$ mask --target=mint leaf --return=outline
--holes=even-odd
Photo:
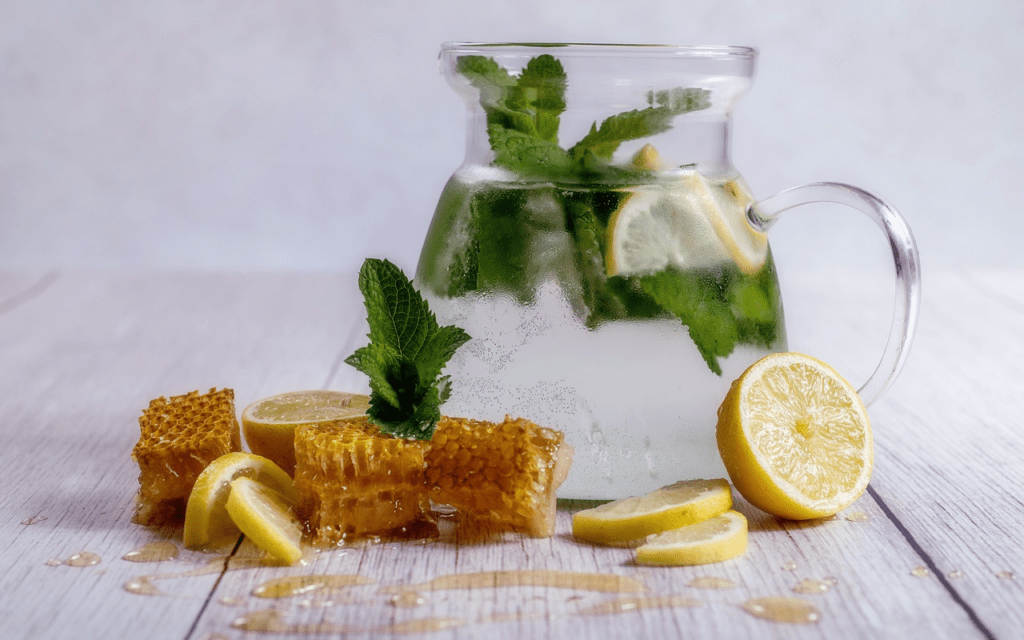
[[[566,107],[565,99],[566,75],[560,62],[552,56],[546,54],[531,59],[521,73],[507,102],[508,109],[529,115],[532,121],[531,128],[533,135],[545,141],[556,143],[559,124],[559,117]]]
[[[681,320],[709,368],[717,375],[723,375],[718,359],[732,353],[739,339],[737,323],[728,302],[722,299],[724,291],[723,285],[711,270],[694,270],[683,272],[671,266],[662,272],[640,277],[641,286],[658,304]]]
[[[567,153],[555,143],[498,125],[489,125],[488,132],[492,148],[495,152],[495,164],[504,167],[521,175],[536,175],[545,176],[560,175],[574,170],[574,165]]]
[[[648,93],[648,103],[652,105],[646,109],[630,111],[612,116],[604,120],[599,127],[594,122],[589,133],[568,152],[572,158],[578,160],[583,158],[589,153],[603,160],[609,160],[622,142],[644,138],[666,131],[671,128],[671,120],[683,113],[708,108],[710,103],[708,90],[693,88],[676,88],[671,90]]]
[[[452,326],[440,327],[426,302],[398,267],[386,260],[366,259],[360,271],[359,284],[367,311],[370,343],[354,352],[345,361],[368,376],[371,390],[369,417],[383,432],[404,438],[430,439],[440,415],[440,404],[448,397],[448,378],[439,376],[444,366],[457,349],[471,338],[462,329]]]

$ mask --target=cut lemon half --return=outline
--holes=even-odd
[[[852,504],[867,487],[873,465],[873,439],[867,412],[855,389],[828,365],[812,357],[795,353],[780,353],[767,356],[752,365],[735,381],[718,411],[717,440],[722,460],[735,487],[748,501],[766,512],[789,519],[808,519],[830,516]]]
[[[260,548],[278,560],[291,564],[302,558],[301,542],[302,526],[294,512],[296,500],[250,478],[241,477],[231,482],[231,487],[226,506],[231,518],[245,536]]]
[[[731,490],[727,481],[723,479],[682,481],[662,488],[643,496],[625,498],[575,513],[573,517],[573,534],[576,539],[601,544],[615,544],[638,539],[656,533],[697,523],[721,514],[732,506]]]
[[[646,543],[636,549],[636,559],[639,564],[650,565],[695,565],[719,562],[740,556],[746,551],[748,538],[748,528],[746,519],[742,514],[731,510],[699,523],[663,532],[648,539]]]
[[[311,390],[285,393],[257,401],[246,407],[241,414],[242,429],[247,443],[252,452],[272,460],[290,475],[294,475],[295,462],[294,443],[294,431],[298,426],[344,420],[363,416],[369,406],[369,396],[336,391]]]
[[[226,509],[232,481],[241,477],[251,478],[270,487],[294,500],[297,496],[291,477],[269,459],[246,452],[232,452],[215,459],[198,477],[187,503],[184,530],[184,545],[188,548],[197,549],[224,544],[238,538],[239,529],[233,522]]]

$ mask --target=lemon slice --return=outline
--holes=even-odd
[[[742,514],[731,510],[699,523],[663,532],[648,539],[646,543],[636,549],[636,559],[639,564],[650,565],[692,565],[714,563],[734,558],[743,554],[747,548],[748,530],[746,518]]]
[[[294,445],[294,431],[300,425],[329,422],[363,416],[369,406],[369,396],[335,391],[311,390],[285,393],[254,402],[244,409],[241,416],[243,433],[251,451],[274,461],[290,475],[294,475],[295,462]]]
[[[261,483],[246,477],[240,477],[232,482],[226,505],[227,511],[234,522],[246,537],[259,547],[274,557],[289,564],[296,562],[302,557],[301,543],[302,525],[294,513],[295,499],[285,495]]]
[[[614,544],[642,538],[652,534],[693,524],[721,514],[732,506],[731,490],[727,481],[723,479],[682,481],[662,488],[643,496],[626,498],[578,512],[573,517],[573,534],[576,539],[603,544]]]
[[[716,205],[709,208],[711,221],[715,231],[733,260],[743,273],[750,275],[760,270],[767,258],[768,247],[767,234],[756,230],[749,223],[747,217],[747,207],[755,201],[749,190],[741,179],[733,179],[714,186],[709,185],[708,190]]]
[[[184,544],[187,548],[196,549],[223,544],[238,537],[239,530],[226,511],[231,482],[240,477],[248,477],[265,484],[294,500],[297,496],[292,480],[283,470],[267,458],[244,452],[234,452],[221,456],[210,463],[198,477],[188,500],[184,529]]]
[[[867,487],[873,463],[873,439],[867,412],[854,388],[833,369],[817,359],[797,353],[780,353],[767,356],[752,365],[735,381],[718,411],[717,442],[722,459],[736,489],[750,502],[766,512],[789,519],[809,519],[832,515],[852,504]]]
[[[705,210],[715,203],[702,176],[691,170],[678,179],[681,183],[657,184],[632,188],[609,220],[606,267],[608,275],[639,275],[661,271],[670,265],[684,269],[717,265],[728,259],[728,254]]]

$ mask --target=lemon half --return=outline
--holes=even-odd
[[[336,391],[318,390],[309,390],[286,393],[259,400],[246,407],[241,414],[242,430],[251,451],[274,461],[289,475],[294,475],[295,464],[294,441],[294,431],[300,425],[330,422],[363,416],[369,406],[369,396]]]
[[[766,512],[789,519],[810,519],[832,515],[852,504],[867,488],[873,464],[873,438],[867,412],[855,389],[828,365],[812,357],[796,353],[779,353],[767,356],[752,365],[735,381],[718,411],[717,440],[721,457],[735,488],[751,503]]]

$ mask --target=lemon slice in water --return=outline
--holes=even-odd
[[[868,414],[855,389],[832,368],[817,359],[797,353],[779,353],[767,356],[752,365],[735,381],[718,411],[717,441],[721,457],[736,489],[750,502],[766,512],[789,519],[809,519],[832,515],[852,504],[867,487],[873,465],[873,440]]]
[[[663,532],[648,539],[646,543],[636,549],[636,559],[639,564],[650,565],[692,565],[714,563],[738,557],[747,550],[748,530],[746,518],[736,511],[727,511],[722,514],[696,524]]]
[[[369,396],[336,391],[311,390],[285,393],[257,401],[246,407],[241,414],[242,429],[248,446],[254,453],[271,459],[290,475],[294,475],[295,462],[294,445],[294,431],[298,426],[343,420],[363,416],[369,406]]]
[[[697,523],[725,512],[732,506],[731,490],[727,481],[723,479],[682,481],[662,488],[643,496],[625,498],[575,513],[573,517],[573,534],[576,539],[603,544],[614,544],[642,538],[648,535]]]
[[[187,548],[198,549],[227,543],[238,537],[239,529],[232,520],[226,509],[232,481],[241,477],[251,478],[295,500],[297,496],[291,477],[269,459],[245,452],[233,452],[215,459],[198,477],[187,503],[184,530],[184,544]]]

